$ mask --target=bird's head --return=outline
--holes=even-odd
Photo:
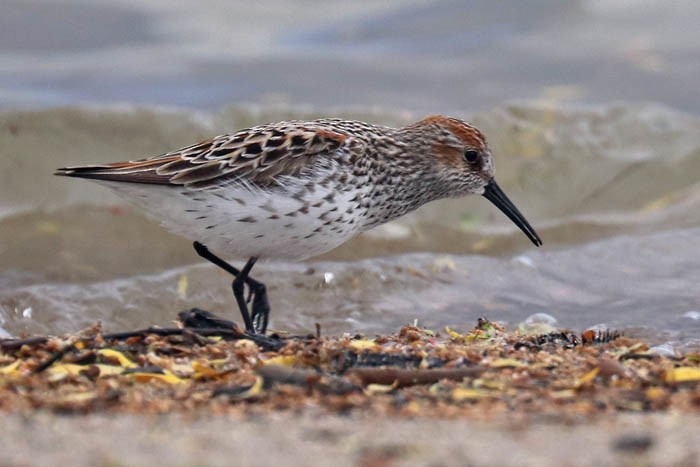
[[[480,194],[489,200],[517,225],[536,246],[540,246],[542,242],[539,236],[497,184],[494,177],[494,166],[491,151],[483,134],[475,127],[459,119],[443,116],[430,116],[416,123],[413,127],[429,137],[423,139],[428,146],[427,150],[434,160],[435,174],[448,190],[447,196],[460,197],[469,194]]]

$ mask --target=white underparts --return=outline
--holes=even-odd
[[[338,167],[317,168],[300,177],[287,177],[281,181],[283,186],[276,185],[266,190],[235,182],[221,188],[204,190],[190,190],[183,186],[112,182],[100,181],[134,204],[143,208],[172,232],[205,244],[216,254],[229,258],[247,258],[253,256],[264,258],[303,259],[329,251],[363,230],[364,210],[358,208],[358,201],[363,195],[354,189],[348,190],[347,184],[342,186],[330,176]]]

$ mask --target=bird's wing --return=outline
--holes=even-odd
[[[179,185],[194,189],[204,189],[217,187],[238,181],[263,187],[275,184],[275,176],[295,176],[317,156],[331,156],[344,144],[348,136],[310,123],[291,123],[266,125],[243,130],[233,134],[219,136],[173,152],[142,160],[95,165],[62,168],[57,170],[56,175],[68,176],[100,180],[165,185]]]

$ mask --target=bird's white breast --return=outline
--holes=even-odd
[[[265,258],[302,259],[324,253],[343,243],[361,231],[365,214],[358,202],[369,189],[341,184],[330,177],[338,167],[329,167],[315,170],[302,177],[285,178],[282,185],[269,189],[258,188],[241,183],[230,183],[217,189],[203,190],[190,190],[183,186],[138,184],[139,183],[100,182],[116,191],[128,200],[145,209],[170,231],[205,244],[216,254],[229,258],[245,258],[253,256]]]

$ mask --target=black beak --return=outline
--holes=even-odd
[[[512,221],[518,226],[533,243],[536,246],[541,246],[542,242],[539,236],[525,218],[500,188],[493,179],[485,187],[483,196],[490,201],[497,207]]]

